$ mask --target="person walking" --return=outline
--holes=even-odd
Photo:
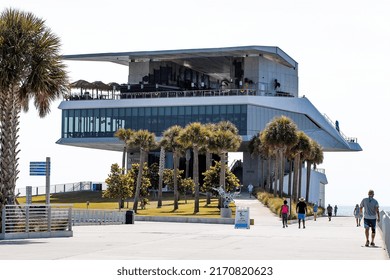
[[[318,207],[317,203],[314,203],[313,207],[313,211],[314,221],[316,221],[318,209]]]
[[[361,226],[361,222],[362,216],[360,212],[360,209],[359,204],[356,204],[355,208],[353,213],[356,220],[357,227]]]
[[[299,201],[296,206],[296,211],[298,215],[298,219],[299,229],[301,226],[301,222],[302,220],[304,230],[305,228],[305,218],[307,211],[307,204],[305,202],[305,198],[301,197],[299,200]]]
[[[337,205],[335,205],[334,210],[334,216],[337,216],[337,212],[338,208]]]
[[[248,186],[249,197],[250,199],[253,191],[253,185],[250,183]]]
[[[328,218],[330,222],[331,220],[333,209],[333,207],[329,204],[328,204],[327,208]]]
[[[283,228],[288,227],[287,223],[289,211],[289,206],[287,204],[287,200],[284,200],[284,203],[281,207],[280,212],[280,216],[282,219]]]
[[[364,198],[361,203],[360,206],[360,213],[362,213],[364,207],[364,224],[366,241],[365,246],[367,247],[371,245],[371,246],[375,246],[375,242],[374,242],[376,231],[376,222],[380,222],[379,204],[377,200],[373,198],[374,196],[374,192],[373,190],[369,190],[368,195],[368,197]],[[371,227],[371,244],[369,241],[369,230]]]

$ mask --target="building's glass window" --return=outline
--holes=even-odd
[[[144,129],[154,132],[157,136],[161,136],[164,130],[174,125],[179,125],[183,127],[192,122],[211,123],[216,123],[223,120],[228,120],[236,125],[241,135],[247,135],[247,105],[208,105],[204,106],[176,106],[154,107],[126,108],[111,108],[89,109],[73,109],[63,110],[62,123],[62,137],[67,138],[96,137],[113,137],[114,133],[120,128],[130,128],[135,130]]]

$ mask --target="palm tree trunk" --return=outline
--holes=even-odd
[[[177,176],[178,172],[178,164],[179,156],[178,156],[176,151],[174,151],[173,154],[174,174],[173,173],[174,185],[174,210],[176,210],[179,208],[178,203],[179,199],[178,188],[178,181]]]
[[[136,185],[136,189],[134,199],[133,209],[135,213],[137,213],[139,198],[140,194],[140,190],[142,182],[143,168],[145,160],[146,154],[144,150],[142,149],[140,149],[140,160],[138,173]]]
[[[18,148],[19,144],[18,142],[19,120],[21,108],[17,98],[17,94],[12,92],[3,92],[0,101],[0,132],[1,130],[0,139],[0,149],[1,147],[0,156],[0,207],[6,204],[15,204],[15,192],[16,182],[19,173],[18,168],[18,155],[20,151]]]
[[[191,153],[189,149],[187,149],[186,152],[185,156],[186,160],[186,171],[185,178],[188,178],[189,176],[189,164],[191,156]]]
[[[306,182],[306,201],[309,202],[309,197],[310,185],[311,169],[311,163],[312,165],[311,161],[307,161]]]
[[[291,176],[292,178],[293,165],[293,161],[291,160],[287,161],[289,162],[289,166],[288,183],[288,196],[291,197],[292,191],[292,180]]]
[[[274,196],[277,196],[278,189],[278,185],[279,169],[279,158],[277,153],[275,156],[275,165],[274,169],[275,167],[274,182],[274,187],[273,192]]]
[[[223,189],[225,192],[225,188],[226,182],[225,183],[226,166],[226,154],[227,153],[223,152],[220,154],[221,164],[220,177],[220,181],[219,183],[220,185]]]
[[[280,150],[280,165],[279,186],[279,197],[283,197],[284,179],[284,151],[282,150]]]
[[[296,202],[298,198],[298,177],[299,169],[300,155],[299,153],[295,156],[294,160],[294,164],[293,179],[293,191],[292,195],[293,197],[293,201],[295,201]]]
[[[163,178],[163,173],[165,165],[165,150],[162,146],[160,152],[159,171],[159,179],[158,198],[158,202],[157,207],[160,208],[162,207],[162,196]]]
[[[198,213],[199,211],[199,166],[198,151],[198,147],[194,146],[196,147],[193,147],[194,160],[193,161],[193,175],[195,187],[194,194],[194,213]]]
[[[122,161],[122,174],[123,174],[127,173],[125,171],[127,170],[126,165],[126,160],[127,150],[127,146],[125,145],[123,150]]]
[[[267,188],[269,193],[273,192],[272,191],[272,177],[271,179],[272,171],[272,161],[271,163],[272,159],[270,157],[268,160],[268,171]]]
[[[210,152],[206,152],[206,171],[210,169],[211,165],[211,161],[212,155]],[[206,201],[207,199],[206,204],[208,204],[206,205],[211,204],[211,192],[207,191],[206,196]]]
[[[302,170],[303,162],[301,159],[299,162],[299,172],[298,187],[298,197],[301,197],[302,191]]]

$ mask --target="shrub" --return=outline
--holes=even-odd
[[[274,195],[270,193],[268,193],[264,191],[261,191],[257,192],[257,198],[274,213],[279,216],[280,210],[285,198],[274,197]],[[290,219],[297,219],[296,207],[296,203],[292,201],[291,206],[291,214]],[[313,205],[309,203],[307,203],[307,216],[313,216]],[[323,207],[319,207],[318,210],[317,215],[319,216],[323,215],[324,211]]]

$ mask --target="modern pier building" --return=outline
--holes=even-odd
[[[109,53],[70,55],[64,56],[64,60],[113,62],[129,68],[127,83],[106,85],[97,83],[93,86],[79,81],[78,89],[73,91],[59,106],[62,111],[62,132],[59,144],[108,150],[123,151],[123,144],[113,135],[118,128],[145,129],[155,133],[158,138],[166,128],[176,124],[182,126],[195,121],[206,123],[228,120],[236,125],[244,141],[240,149],[243,153],[242,180],[244,187],[250,183],[258,185],[261,177],[258,159],[252,158],[247,150],[248,141],[257,133],[265,128],[266,124],[276,116],[284,115],[290,117],[302,131],[322,146],[325,152],[340,151],[362,151],[356,139],[345,137],[336,125],[318,111],[314,105],[305,97],[300,97],[298,93],[298,63],[278,47],[258,46],[237,47]],[[312,184],[314,188],[310,195],[310,201],[324,201],[323,194],[327,176],[314,171]]]

